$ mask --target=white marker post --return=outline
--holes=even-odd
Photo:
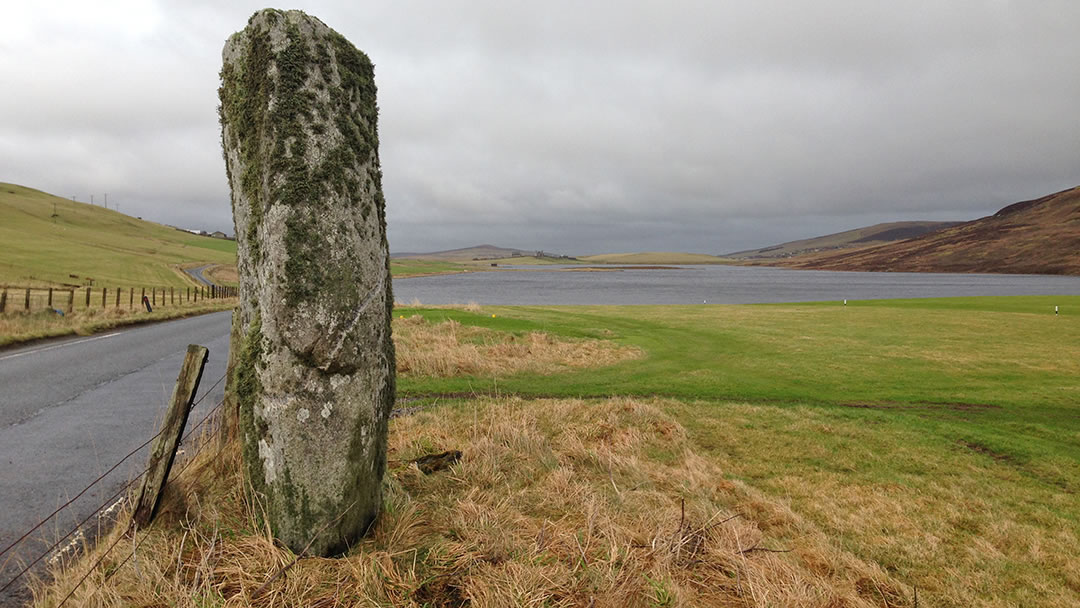
[[[847,299],[844,299],[843,302],[843,304],[846,308],[847,304]]]
[[[1059,309],[1057,305],[1055,305],[1055,315],[1056,317],[1059,313]]]

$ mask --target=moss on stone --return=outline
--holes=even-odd
[[[232,346],[237,352],[229,389],[234,394],[238,411],[244,464],[251,489],[260,493],[266,493],[265,476],[258,448],[258,441],[266,431],[266,424],[257,416],[255,409],[262,394],[262,385],[258,375],[258,369],[261,365],[263,340],[260,317],[256,311],[256,316],[249,325],[246,334],[240,344]]]

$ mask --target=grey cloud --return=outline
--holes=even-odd
[[[897,219],[969,219],[1006,204],[1080,184],[1080,122],[1074,118],[1080,97],[1080,42],[1073,31],[1080,5],[1064,0],[1033,3],[998,1],[879,3],[850,0],[812,3],[628,2],[571,3],[443,2],[309,3],[302,8],[326,21],[373,57],[380,94],[380,138],[392,249],[417,250],[464,246],[479,242],[580,253],[640,249],[675,249],[717,253]],[[102,6],[90,22],[31,11],[25,31],[4,42],[0,71],[17,94],[0,97],[0,178],[64,194],[110,191],[125,211],[172,223],[231,230],[215,108],[221,45],[259,7],[196,3],[138,4],[133,24],[123,20],[132,5]]]

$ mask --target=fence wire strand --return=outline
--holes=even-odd
[[[129,480],[115,493],[102,504],[90,513],[52,545],[27,565],[18,573],[0,588],[0,592],[5,591],[39,562],[54,552],[66,539],[74,534],[93,517],[100,514],[105,508],[110,506],[118,497],[138,481],[149,469],[149,465]],[[225,402],[221,401],[210,412],[185,435],[182,441],[187,441],[195,431],[206,423],[212,415],[216,413]],[[202,450],[205,444],[197,449],[195,453],[188,459],[180,470],[170,477],[179,477],[190,464],[192,459]]]
[[[60,506],[6,547],[0,551],[0,558],[25,540],[64,509],[76,501],[135,454],[144,448],[161,435],[162,429],[131,451],[115,464],[95,479],[75,496]],[[111,504],[121,494],[128,489],[149,470],[149,465],[130,480],[101,505],[92,511],[81,521],[1,587],[0,592],[4,592],[23,576],[35,565],[51,553],[66,539],[75,533],[89,520]],[[205,424],[210,417],[220,409],[224,402],[222,401],[213,408],[181,439],[186,442],[196,430]],[[189,411],[199,405],[226,377],[226,372],[191,405]],[[182,473],[190,463],[190,459],[177,474]],[[202,445],[196,453],[202,449]]]
[[[121,540],[127,536],[127,531],[132,530],[133,540],[137,535],[138,529],[132,521],[124,532],[120,534],[76,584],[56,607],[61,608],[81,585],[99,566]],[[137,540],[134,544],[132,551],[105,576],[106,582],[136,554],[138,548],[146,539],[150,535],[144,534],[141,540]],[[177,479],[193,463],[196,457],[210,442],[206,442],[199,446],[187,459],[183,467],[178,471],[170,475],[170,479]],[[208,420],[225,402],[221,401],[185,436],[185,440]]]

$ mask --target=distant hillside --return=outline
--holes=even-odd
[[[874,271],[1012,273],[1080,275],[1080,186],[1037,199],[1013,204],[990,216],[948,228],[913,239],[851,252],[817,254],[782,260],[778,264],[800,268]]]
[[[235,265],[237,245],[234,241],[199,235],[131,217],[115,211],[58,197],[33,189],[0,182],[0,284],[22,286],[44,286],[85,285],[92,278],[95,285],[124,287],[192,285],[191,280],[176,268],[180,264],[209,263]]]
[[[603,254],[587,256],[581,256],[577,259],[583,262],[598,264],[720,264],[731,263],[730,259],[705,254],[672,252],[641,252],[639,253],[625,253]]]
[[[762,248],[725,254],[725,257],[748,260],[757,259],[777,259],[842,249],[862,248],[916,237],[945,228],[958,225],[963,222],[908,221],[876,224],[871,226],[813,238],[794,241]]]
[[[505,258],[535,256],[537,252],[517,249],[499,247],[487,244],[470,247],[426,253],[392,253],[390,258],[399,259],[407,259],[449,261],[459,262],[477,260],[497,260]]]

